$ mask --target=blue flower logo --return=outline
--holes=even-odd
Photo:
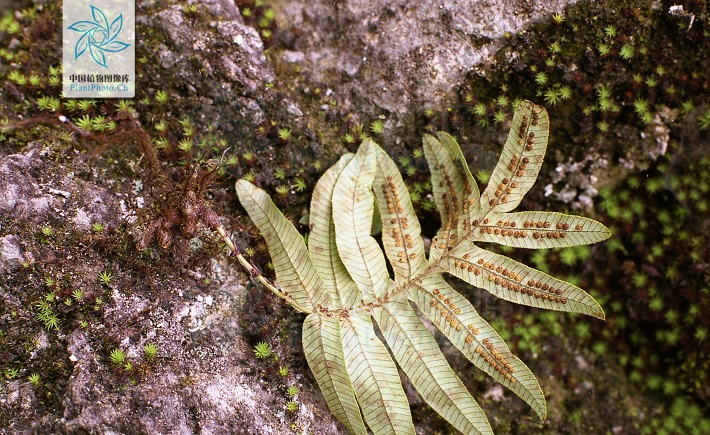
[[[124,50],[131,45],[117,40],[116,40],[122,29],[123,21],[121,13],[110,25],[106,16],[100,9],[94,6],[90,6],[92,13],[93,21],[78,21],[70,25],[68,29],[82,33],[82,35],[77,42],[75,48],[75,60],[88,51],[94,62],[108,69],[105,52],[119,52]]]

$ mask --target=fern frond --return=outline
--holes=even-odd
[[[511,353],[507,345],[497,332],[481,317],[470,302],[447,283],[441,275],[434,274],[414,283],[409,292],[409,297],[420,309],[425,316],[478,368],[509,389],[529,404],[542,420],[546,419],[547,409],[544,395],[535,377],[527,366]]]
[[[308,364],[331,411],[342,424],[352,433],[358,435],[363,435],[367,434],[350,378],[346,367],[338,318],[310,314],[304,321],[302,343]]]
[[[545,309],[580,313],[603,319],[605,315],[599,304],[587,293],[578,287],[506,257],[477,247],[466,240],[449,253],[446,262],[441,263],[442,269],[476,287],[481,288],[502,299],[521,304]]]
[[[333,217],[336,233],[336,244],[342,262],[364,296],[364,302],[370,302],[384,295],[388,288],[390,279],[384,261],[384,256],[376,241],[370,234],[374,209],[371,187],[375,177],[375,164],[376,152],[370,139],[365,139],[354,157],[345,168],[338,179],[333,196]]]
[[[264,236],[271,254],[278,281],[282,291],[287,297],[287,301],[300,311],[312,312],[315,306],[328,305],[330,301],[329,295],[314,267],[302,238],[291,222],[286,219],[263,190],[244,180],[239,180],[236,184],[236,189],[241,202],[254,223]]]
[[[364,419],[374,434],[391,434],[414,435],[415,432],[407,399],[402,387],[396,367],[385,346],[374,333],[374,328],[369,315],[359,314],[340,321],[343,349],[348,370],[359,404],[363,411]]]
[[[549,133],[549,117],[545,109],[528,101],[522,101],[514,113],[510,131],[498,162],[491,176],[486,189],[481,196],[481,210],[484,214],[489,211],[506,212],[510,211],[517,207],[524,196],[533,185],[536,180],[545,155]]]
[[[533,211],[526,211],[522,212],[502,213],[489,213],[483,221],[479,221],[472,235],[476,241],[490,242],[518,248],[544,249],[555,247],[564,247],[593,244],[607,239],[611,235],[608,229],[597,221],[583,217],[553,212]]]
[[[433,196],[443,224],[432,241],[427,260],[419,223],[406,186],[393,160],[372,140],[365,139],[356,153],[343,156],[317,183],[311,203],[309,245],[307,249],[295,228],[284,218],[264,192],[243,180],[236,184],[240,200],[268,243],[280,290],[261,277],[269,289],[303,312],[310,313],[303,325],[303,345],[307,360],[333,414],[352,434],[367,434],[365,423],[374,434],[415,434],[410,411],[395,365],[385,344],[424,400],[463,433],[492,433],[482,410],[448,364],[414,306],[440,330],[459,351],[477,367],[527,402],[542,420],[547,416],[547,406],[540,385],[528,367],[511,353],[501,336],[480,316],[472,304],[445,281],[442,273],[453,275],[504,300],[540,308],[580,313],[604,319],[604,311],[591,295],[576,286],[477,246],[476,242],[492,242],[520,248],[543,248],[584,245],[606,240],[611,234],[601,223],[582,217],[542,211],[512,212],[537,178],[545,153],[549,128],[548,112],[526,100],[514,112],[511,131],[485,191],[481,195],[456,140],[445,132],[423,137],[423,148],[432,173]],[[372,229],[381,230],[384,253],[372,235]],[[231,249],[237,251],[221,227],[217,229]],[[375,333],[374,318],[385,342]],[[386,261],[390,264],[395,280],[390,278]],[[239,262],[248,267],[248,262],[238,255]]]
[[[423,139],[423,147],[432,175],[432,187],[435,201],[441,217],[442,226],[437,233],[436,239],[443,244],[440,249],[432,251],[432,260],[438,259],[439,252],[459,240],[470,230],[473,220],[471,216],[480,209],[480,193],[458,145],[453,137],[446,133],[438,132],[436,138],[426,134]]]
[[[436,411],[463,433],[473,433],[488,434],[492,431],[483,411],[451,368],[439,348],[437,343],[404,297],[391,299],[386,305],[373,309],[373,315],[385,339],[397,362],[424,400]]]
[[[393,160],[377,145],[372,145],[376,152],[376,173],[373,186],[382,223],[382,239],[386,254],[394,271],[395,279],[399,282],[405,282],[422,273],[427,263],[423,241],[421,237],[421,228],[413,207],[408,190]]]
[[[338,308],[343,307],[352,308],[361,300],[362,296],[359,290],[350,277],[342,262],[335,243],[335,227],[332,216],[332,200],[336,182],[344,168],[353,159],[353,154],[346,154],[320,178],[313,191],[309,219],[309,227],[308,250],[316,268],[331,296],[333,303],[332,307]]]

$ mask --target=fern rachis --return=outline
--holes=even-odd
[[[268,243],[280,289],[258,276],[269,289],[307,315],[302,332],[305,355],[332,413],[354,434],[366,434],[365,424],[375,433],[414,434],[407,400],[388,349],[424,399],[462,433],[491,433],[485,414],[449,366],[428,329],[422,324],[412,302],[471,362],[526,401],[543,420],[547,411],[544,396],[536,379],[525,364],[512,354],[503,340],[466,299],[443,280],[444,271],[508,301],[549,309],[583,313],[604,319],[602,308],[584,290],[512,260],[474,246],[475,241],[494,242],[516,247],[543,248],[594,243],[608,238],[610,232],[601,224],[590,219],[550,212],[511,212],[534,183],[543,160],[549,127],[545,109],[525,100],[515,112],[509,137],[486,190],[480,194],[456,141],[446,133],[424,137],[424,150],[431,169],[434,198],[443,224],[432,242],[427,259],[419,225],[406,187],[395,164],[379,146],[367,138],[354,155],[346,154],[321,177],[311,199],[309,246],[263,191],[241,179],[236,185],[240,200]],[[370,234],[375,202],[381,215],[383,251]],[[374,334],[373,318],[381,331],[387,346]],[[384,258],[391,264],[395,279],[390,276]]]

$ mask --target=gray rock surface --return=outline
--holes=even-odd
[[[312,82],[328,87],[344,112],[356,117],[385,115],[388,130],[406,130],[414,115],[428,109],[440,110],[455,101],[455,91],[470,71],[478,71],[489,65],[496,51],[501,47],[506,32],[515,33],[523,30],[537,20],[562,10],[571,0],[541,1],[516,0],[503,2],[477,1],[347,1],[316,0],[312,2],[284,1],[277,4],[283,37],[297,54],[291,51],[282,52],[280,56],[285,62],[298,64]]]
[[[180,3],[157,8],[152,2],[138,2],[136,24],[151,31],[151,37],[139,38],[137,43],[157,64],[148,66],[145,71],[149,71],[145,84],[160,89],[170,89],[171,98],[177,98],[193,120],[201,125],[215,127],[234,145],[240,145],[246,137],[252,136],[255,127],[266,120],[265,107],[273,97],[267,91],[267,84],[273,82],[275,78],[273,70],[264,56],[264,46],[256,30],[244,24],[231,1],[213,1],[205,5],[214,16],[207,18],[205,23],[196,23],[196,19],[185,16]]]
[[[26,260],[22,254],[22,250],[18,243],[17,237],[14,235],[8,235],[0,238],[0,273],[7,271],[12,271],[18,268]]]
[[[275,434],[292,433],[334,434],[339,431],[299,355],[298,317],[290,311],[279,309],[280,322],[295,322],[290,335],[274,351],[284,356],[278,361],[260,361],[254,358],[251,346],[243,338],[242,316],[249,316],[244,280],[235,263],[220,255],[207,267],[163,277],[153,271],[141,279],[134,270],[114,271],[114,280],[103,299],[99,318],[80,326],[70,312],[60,313],[60,331],[45,330],[34,318],[27,327],[33,337],[32,354],[25,366],[42,367],[48,348],[55,352],[49,364],[67,365],[67,379],[50,381],[51,371],[36,370],[45,383],[63,382],[58,399],[61,413],[42,413],[43,387],[33,388],[26,379],[32,372],[20,371],[23,380],[0,383],[0,408],[9,418],[8,433],[154,433],[171,434],[216,433]],[[80,239],[89,237],[88,223],[101,222],[114,228],[125,218],[122,180],[109,180],[104,187],[83,179],[68,177],[69,169],[46,160],[36,148],[0,159],[0,168],[22,168],[22,171],[3,172],[3,187],[18,194],[12,202],[6,200],[0,212],[0,220],[20,219],[50,221],[55,232],[33,248],[43,263],[49,251],[41,246],[63,236],[55,228],[62,228]],[[45,276],[70,277],[77,288],[92,288],[88,282],[114,262],[81,244],[67,243],[63,252],[68,262],[54,258],[55,269],[29,268],[40,283]],[[0,285],[0,304],[20,310],[22,302],[13,289],[19,278],[15,273],[25,259],[18,235],[0,237],[0,282],[9,284],[9,288]],[[286,386],[298,386],[300,407],[294,414],[285,411]],[[131,292],[131,280],[152,280],[161,291],[153,294]],[[110,363],[110,351],[121,348],[134,367],[129,371]],[[160,354],[154,363],[146,362],[143,347],[148,342],[157,344]],[[291,374],[284,378],[274,375],[280,364],[291,368]],[[47,207],[28,208],[44,197]],[[86,302],[78,302],[91,312],[89,289]],[[5,333],[19,334],[14,326]],[[104,185],[94,173],[93,180]]]
[[[0,165],[0,213],[9,215],[14,218],[31,220],[36,222],[46,215],[49,210],[53,197],[47,192],[42,192],[38,184],[27,172],[31,169],[37,168],[39,151],[35,150],[30,153],[22,155],[12,155],[3,159]]]
[[[64,168],[61,172],[54,174],[46,172],[50,166],[47,162],[50,150],[37,142],[28,146],[26,153],[9,155],[0,160],[0,217],[7,219],[16,219],[35,223],[37,231],[45,224],[54,219],[64,220],[71,219],[73,226],[80,230],[89,230],[91,223],[102,222],[111,217],[116,217],[119,207],[119,201],[107,193],[106,189],[97,186],[93,183],[86,184],[83,180],[77,178],[71,168]],[[78,167],[78,170],[91,170]]]

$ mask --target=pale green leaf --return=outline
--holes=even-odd
[[[549,133],[549,118],[546,110],[542,107],[525,100],[518,107],[514,113],[509,134],[498,162],[490,178],[488,186],[481,196],[482,217],[490,210],[501,212],[511,211],[518,206],[523,197],[529,190],[536,180],[544,159]]]
[[[475,286],[486,290],[499,298],[517,303],[551,310],[582,313],[602,319],[606,318],[604,312],[595,299],[582,289],[501,255],[476,247],[473,243],[464,242],[451,251],[447,261],[439,265],[447,272]]]
[[[490,213],[486,219],[480,222],[473,232],[472,240],[497,243],[513,247],[537,249],[541,248],[564,247],[593,244],[605,240],[610,237],[610,231],[602,224],[594,220],[578,216],[552,212],[532,211],[510,213]]]
[[[319,305],[326,306],[330,301],[330,296],[314,267],[302,237],[290,221],[288,221],[273,203],[268,195],[262,190],[245,180],[237,180],[236,189],[241,203],[265,239],[271,256],[279,286],[287,296],[305,309],[310,310]]]
[[[354,158],[350,161],[337,180],[333,196],[333,217],[335,225],[337,248],[342,261],[350,275],[364,296],[364,301],[369,302],[385,294],[390,280],[383,254],[377,242],[370,234],[374,206],[371,188],[375,176],[376,150],[371,139],[366,139],[359,148]]]
[[[465,217],[467,210],[470,216],[478,206],[480,199],[480,193],[476,182],[471,173],[467,162],[464,157],[460,146],[454,137],[445,132],[437,132],[436,135],[440,142],[447,150],[451,158],[455,171],[456,177],[461,180],[463,194],[462,199],[466,199],[468,203],[468,207],[462,207],[462,215]]]
[[[361,299],[361,293],[349,275],[339,256],[335,242],[335,227],[332,216],[332,198],[336,182],[341,173],[353,157],[353,154],[346,154],[320,178],[314,189],[311,201],[309,242],[308,249],[316,270],[330,292],[333,303],[332,307],[343,307],[350,308],[356,305]]]
[[[471,434],[477,433],[492,434],[492,430],[484,413],[454,372],[441,352],[435,339],[422,323],[416,313],[405,298],[397,298],[396,300],[390,299],[387,304],[373,310],[374,317],[386,341],[396,360],[423,399],[436,411],[462,433]]]
[[[479,208],[479,191],[458,145],[453,137],[446,133],[440,131],[437,138],[426,134],[423,139],[423,146],[432,176],[432,186],[434,199],[441,216],[442,226],[437,233],[436,239],[438,243],[431,252],[432,261],[438,259],[439,254],[450,245],[455,244],[470,228],[472,213]]]
[[[542,420],[546,419],[547,409],[544,395],[535,377],[526,365],[511,353],[507,345],[499,335],[478,313],[468,300],[448,285],[441,275],[435,274],[415,281],[409,292],[409,297],[419,308],[426,317],[477,367],[508,388],[530,405]]]
[[[347,318],[340,319],[342,343],[347,369],[365,420],[367,424],[374,434],[415,434],[408,402],[402,387],[397,369],[385,346],[375,334],[372,322],[367,314],[352,314]]]
[[[382,239],[385,250],[395,275],[395,279],[406,282],[423,271],[427,263],[419,222],[412,205],[409,193],[395,164],[380,147],[373,143],[372,147],[376,150],[376,171],[373,188],[380,212],[382,224]]]
[[[364,424],[345,363],[338,319],[334,317],[329,317],[311,313],[304,321],[302,339],[304,352],[310,368],[331,411],[336,417],[353,435],[366,435],[367,431]]]

